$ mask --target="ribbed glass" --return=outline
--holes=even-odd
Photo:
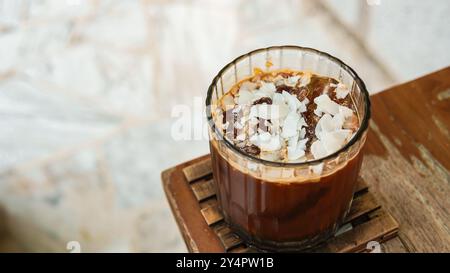
[[[219,201],[227,222],[249,243],[261,248],[273,251],[296,250],[311,246],[331,236],[342,222],[350,207],[362,158],[360,152],[365,142],[370,114],[370,106],[369,95],[363,82],[353,70],[337,58],[314,49],[295,46],[275,46],[256,50],[241,56],[225,66],[213,80],[209,88],[206,101],[214,179],[218,194]],[[360,127],[351,140],[340,150],[322,159],[299,163],[273,162],[254,157],[243,152],[222,136],[222,132],[216,128],[212,114],[217,105],[218,100],[237,82],[252,75],[254,68],[259,68],[265,71],[284,69],[307,71],[323,76],[334,78],[348,86],[359,119]],[[272,66],[266,66],[269,61]]]

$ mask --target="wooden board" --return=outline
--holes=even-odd
[[[450,87],[450,67],[418,79],[389,89],[371,97],[372,107],[372,120],[367,140],[361,174],[370,187],[371,191],[383,206],[401,225],[398,239],[404,244],[404,248],[413,252],[450,252]]]
[[[217,201],[214,185],[211,176],[211,163],[209,155],[189,162],[163,173],[163,179],[166,192],[172,208],[188,208],[199,211],[200,215],[196,214],[188,217],[196,217],[188,219],[184,217],[182,212],[176,213],[176,219],[179,225],[189,250],[193,252],[211,251],[215,250],[223,252],[257,252],[255,248],[248,247],[245,243],[225,222]],[[367,250],[367,243],[371,241],[384,242],[394,237],[398,230],[398,224],[387,212],[383,211],[373,196],[368,190],[367,184],[363,180],[359,179],[352,206],[343,224],[345,231],[312,251],[335,252],[358,252]],[[208,238],[214,236],[219,240],[211,241],[203,241],[203,235],[194,235],[191,226],[194,221],[206,223],[202,230]],[[174,188],[169,186],[173,183],[177,183],[176,190],[190,192],[193,198],[181,199],[181,195],[171,192]],[[176,181],[172,179],[182,179],[182,181]],[[176,173],[183,173],[182,177]]]

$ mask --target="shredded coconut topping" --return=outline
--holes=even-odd
[[[215,122],[224,132],[226,138],[247,153],[268,160],[286,162],[300,162],[323,158],[341,149],[351,138],[358,128],[359,124],[356,114],[352,107],[350,91],[345,85],[332,78],[322,77],[308,72],[290,71],[276,72],[256,75],[237,84],[221,98],[219,111],[215,113]]]

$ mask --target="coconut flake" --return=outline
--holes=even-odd
[[[227,129],[229,125],[229,121],[225,121],[227,122],[223,123],[222,127],[225,131]]]
[[[295,86],[300,78],[300,76],[290,76],[292,77],[288,77],[286,81],[287,85],[291,86]]]
[[[234,124],[234,128],[239,129],[239,130],[244,128],[244,125],[243,124],[239,122],[235,122]]]
[[[282,91],[282,95],[284,98],[284,99],[288,105],[291,111],[296,111],[297,109],[301,104],[301,103],[296,96],[294,96],[289,93],[285,91]]]
[[[232,113],[238,113],[242,110],[242,106],[240,105],[238,105],[232,109]]]
[[[306,150],[306,144],[309,140],[308,138],[304,138],[304,139],[299,140],[297,144],[297,147],[299,147],[304,150]]]
[[[296,136],[290,139],[288,144],[289,144],[287,148],[288,156],[288,160],[292,161],[293,160],[297,160],[305,156],[306,144],[308,140],[309,139],[302,139],[298,141],[297,142],[298,136],[297,134]]]
[[[301,113],[306,112],[307,110],[307,106],[305,102],[305,100],[301,102],[300,103],[298,107],[298,111]]]
[[[338,130],[336,131],[323,133],[321,137],[321,142],[327,153],[328,154],[334,153],[340,149],[351,135],[352,134],[351,130]]]
[[[259,123],[259,121],[257,117],[250,117],[248,123],[249,121],[249,125],[255,125]]]
[[[272,104],[275,105],[280,105],[285,104],[285,100],[283,95],[279,93],[275,93],[272,98]]]
[[[304,156],[305,155],[305,151],[302,149],[301,149],[298,147],[294,149],[293,149],[289,147],[287,148],[288,156],[288,160],[296,160]]]
[[[276,91],[276,87],[274,83],[272,82],[262,82],[260,87],[258,91],[265,92],[272,95]]]
[[[237,98],[237,102],[239,105],[243,105],[250,104],[253,100],[253,96],[252,92],[251,92],[247,90],[240,90],[238,94],[239,96]]]
[[[223,97],[221,100],[222,105],[222,109],[227,110],[233,108],[235,104],[233,97],[230,95],[228,94],[224,96]]]
[[[265,97],[272,98],[275,93],[276,89],[274,83],[272,83],[262,82],[260,88],[253,92],[253,101],[255,101]]]
[[[272,133],[273,134],[280,134],[281,132],[281,127],[280,129],[281,123],[282,122],[284,121],[282,120],[276,119],[272,119],[271,122],[270,130]]]
[[[307,124],[305,119],[302,117],[299,119],[298,125],[298,129],[301,129],[303,127],[308,127],[308,124]]]
[[[246,81],[242,83],[240,87],[239,92],[244,91],[242,90],[252,91],[256,89],[257,88],[257,84],[253,82],[249,81]]]
[[[305,138],[306,134],[306,129],[304,128],[302,128],[299,133],[299,137],[302,139]]]
[[[315,130],[315,134],[318,139],[321,139],[321,137],[323,133],[330,132],[335,130],[335,127],[333,122],[333,118],[328,114],[324,114],[320,119],[317,124]]]
[[[312,74],[307,72],[305,72],[302,76],[300,82],[300,87],[303,87],[309,84],[310,83]]]
[[[269,119],[271,120],[283,118],[288,114],[288,107],[285,105],[275,105],[259,104],[257,105],[253,105],[250,110],[249,116],[252,117],[257,117],[262,118],[267,120]]]
[[[343,84],[342,83],[338,83],[335,90],[336,96],[336,98],[340,99],[344,99],[348,94],[350,90]]]
[[[281,147],[281,143],[279,135],[274,135],[273,137],[272,135],[268,141],[261,142],[259,147],[260,147],[262,151],[275,151],[280,149]]]
[[[251,101],[252,103],[262,98],[272,98],[272,94],[266,93],[268,92],[260,91],[258,90],[253,93],[252,101]]]
[[[270,152],[264,151],[263,150],[260,154],[260,158],[264,160],[272,161],[276,161],[280,160],[280,153],[279,151],[275,152],[269,151]]]
[[[288,138],[293,136],[296,135],[298,127],[298,123],[300,118],[298,114],[294,111],[291,111],[284,120],[282,128],[282,137],[284,138]]]
[[[275,151],[280,149],[281,147],[281,143],[279,135],[271,135],[271,134],[267,132],[263,132],[261,133],[255,134],[249,138],[251,143],[257,146],[263,151]]]
[[[339,113],[334,116],[333,115],[332,121],[335,130],[341,129],[343,125],[345,120],[344,116],[340,113]]]
[[[235,140],[237,145],[252,143],[261,149],[260,158],[273,161],[284,160],[291,162],[298,162],[310,160],[310,155],[306,156],[307,143],[314,140],[308,152],[315,159],[322,158],[339,150],[352,136],[353,128],[358,126],[358,121],[354,111],[333,101],[329,96],[331,91],[325,91],[313,101],[316,105],[314,112],[319,118],[315,130],[316,139],[307,139],[306,127],[309,127],[301,113],[308,111],[307,107],[310,102],[306,97],[302,102],[296,96],[284,91],[277,93],[275,83],[277,79],[287,85],[303,87],[309,85],[312,73],[307,72],[299,75],[285,78],[278,76],[271,82],[260,81],[256,83],[247,81],[241,84],[239,91],[235,94],[225,94],[221,101],[222,108],[217,109],[218,120],[222,120],[223,110],[233,109],[233,113],[243,114],[238,123],[234,124],[234,128],[239,130]],[[348,97],[349,91],[344,84],[328,84],[326,88],[335,87],[336,97],[340,99]],[[264,97],[273,99],[271,104],[264,104],[250,105],[255,101]],[[313,171],[322,172],[323,164],[314,166]],[[257,129],[261,121],[261,117],[268,129],[262,128]],[[232,127],[228,121],[224,124],[220,124],[223,128]]]
[[[277,87],[281,85],[284,85],[285,83],[285,78],[283,78],[283,77],[279,75],[280,76],[277,76],[274,80],[275,86],[277,86]]]
[[[330,99],[328,95],[324,94],[322,94],[314,99],[314,101],[317,105],[317,109],[315,110],[333,115],[337,114],[339,111],[339,104],[338,104]]]
[[[295,149],[297,147],[299,135],[297,134],[294,136],[289,138],[287,144],[288,148]]]
[[[325,148],[320,140],[316,140],[316,141],[312,143],[311,148],[311,152],[314,158],[317,159],[324,157],[328,154]]]
[[[261,142],[265,142],[270,141],[271,137],[272,137],[270,133],[266,132],[264,132],[260,134],[259,137],[259,141]]]
[[[323,114],[323,112],[319,110],[317,108],[313,111],[316,116],[321,117]]]
[[[238,135],[237,134],[236,139],[238,141],[244,141],[246,138],[246,134],[244,133],[242,133]]]
[[[339,105],[339,112],[344,118],[345,119],[352,116],[353,114],[353,110],[345,106]]]
[[[255,134],[251,135],[249,139],[250,143],[255,144],[253,145],[259,146],[259,134]]]

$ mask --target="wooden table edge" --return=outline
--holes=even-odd
[[[172,193],[169,188],[171,174],[175,171],[177,167],[173,167],[163,171],[161,175],[163,188],[168,202],[171,209],[172,213],[176,214],[175,217],[175,221],[182,236],[184,240],[183,240],[189,252],[199,253],[199,251],[197,246],[185,224],[181,223],[183,222],[178,220],[183,218],[179,210],[178,211],[178,206]]]
[[[196,243],[193,236],[187,227],[189,225],[199,225],[206,236],[205,240],[213,240],[217,242],[216,246],[220,245],[219,239],[213,231],[209,229],[209,227],[206,222],[193,222],[188,219],[189,214],[192,213],[199,214],[194,217],[202,218],[200,206],[195,197],[193,191],[183,191],[180,193],[185,194],[188,192],[186,196],[198,205],[198,209],[194,210],[189,210],[181,206],[176,200],[177,200],[173,195],[177,193],[176,189],[176,185],[173,185],[174,181],[180,183],[187,183],[184,177],[179,179],[173,179],[174,173],[181,175],[184,173],[180,171],[190,163],[202,161],[210,156],[209,154],[205,154],[187,162],[182,163],[166,170],[164,170],[161,174],[163,188],[178,227],[183,237],[188,250],[195,253],[204,252],[208,252],[212,253],[217,252],[222,252],[222,249],[215,247],[205,249]]]

